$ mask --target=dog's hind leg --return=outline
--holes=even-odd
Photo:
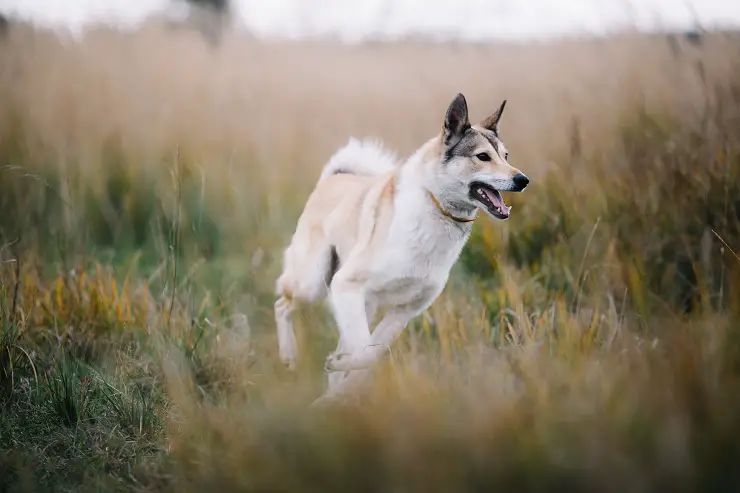
[[[328,285],[333,275],[332,269],[335,269],[335,252],[329,245],[317,245],[312,249],[299,255],[293,246],[289,247],[285,255],[285,270],[276,282],[276,293],[278,297],[275,303],[274,308],[280,359],[291,371],[297,367],[298,353],[292,315],[301,303],[313,303],[326,297]]]
[[[297,346],[293,324],[292,315],[298,305],[290,292],[283,290],[276,301],[274,307],[280,360],[291,371],[295,370],[297,365]]]

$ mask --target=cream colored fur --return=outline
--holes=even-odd
[[[498,190],[521,191],[529,180],[506,161],[508,154],[498,135],[498,125],[504,105],[480,125],[472,126],[468,123],[467,104],[459,94],[448,108],[440,134],[430,139],[403,162],[377,142],[352,139],[328,161],[298,221],[295,232],[284,254],[284,269],[276,284],[275,312],[280,358],[289,368],[296,368],[298,354],[291,316],[300,303],[312,303],[328,298],[339,332],[339,345],[326,361],[330,392],[338,392],[348,372],[358,373],[371,367],[383,357],[411,319],[429,307],[445,287],[451,269],[471,233],[472,219],[479,209],[498,219],[502,213],[472,198],[471,188],[477,182]],[[385,314],[372,332],[370,325],[378,308],[385,308]]]

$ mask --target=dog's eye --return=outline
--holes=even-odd
[[[509,153],[507,152],[505,152],[504,159],[508,161]]]
[[[480,153],[476,155],[477,158],[482,161],[490,161],[491,159],[488,153]]]

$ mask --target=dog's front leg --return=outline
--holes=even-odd
[[[344,275],[340,275],[341,270],[332,282],[330,297],[332,308],[340,334],[342,354],[348,353],[353,354],[362,352],[364,348],[368,346],[371,338],[366,311],[366,300],[363,283],[357,280],[349,279]],[[330,368],[325,368],[330,372]]]
[[[382,358],[389,353],[390,347],[403,331],[411,318],[416,315],[418,311],[404,307],[400,307],[389,310],[372,333],[369,344],[358,351],[336,353],[328,357],[324,367],[330,371],[340,371],[359,370],[369,368],[376,364]]]
[[[329,371],[327,377],[328,389],[331,391],[339,386],[349,374],[351,372],[333,371]],[[370,298],[366,298],[366,305],[365,310],[368,323],[370,324],[374,321],[376,312],[378,307],[377,303]],[[334,354],[338,354],[346,352],[340,337],[337,347],[333,353]]]

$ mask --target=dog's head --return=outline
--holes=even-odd
[[[446,113],[440,138],[441,150],[441,169],[437,169],[437,178],[444,191],[446,199],[453,203],[480,208],[492,217],[498,219],[508,219],[510,208],[505,204],[500,191],[521,192],[530,181],[521,171],[508,164],[508,153],[505,146],[499,137],[499,125],[506,102],[506,99],[495,112],[477,125],[471,125],[468,118],[468,110],[466,100],[462,94],[458,94],[451,103]]]

